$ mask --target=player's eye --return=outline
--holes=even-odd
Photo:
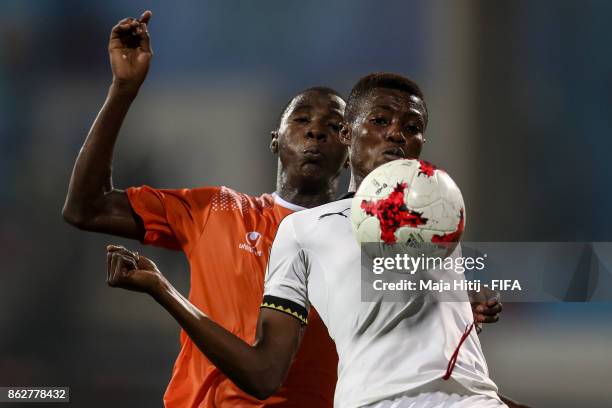
[[[335,123],[330,123],[329,125],[335,132],[339,132],[341,127],[339,124]]]
[[[406,126],[406,130],[413,134],[420,133],[421,131],[421,127],[415,124],[408,124],[410,125]]]
[[[310,122],[309,118],[305,117],[296,117],[295,119],[294,117],[294,122],[299,123],[308,123]]]
[[[384,126],[388,125],[388,121],[385,118],[381,117],[375,117],[371,119],[370,118],[370,123],[371,123],[377,126]]]

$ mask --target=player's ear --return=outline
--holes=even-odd
[[[278,154],[278,131],[271,131],[271,136],[270,149],[274,154]]]
[[[339,134],[339,139],[342,144],[346,146],[350,146],[352,133],[350,125],[346,122],[342,122],[341,124],[341,128]]]

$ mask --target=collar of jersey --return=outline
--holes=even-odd
[[[283,207],[293,211],[300,211],[306,209],[306,208],[289,202],[280,197],[275,191],[272,195],[276,204]]]
[[[300,211],[306,209],[306,208],[289,202],[283,199],[275,192],[273,192],[272,195],[275,201],[275,203],[285,208],[289,209],[293,211]],[[343,195],[336,200],[341,200],[351,198],[355,196],[355,192],[348,192]]]

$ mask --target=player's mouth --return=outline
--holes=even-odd
[[[305,162],[307,163],[311,163],[318,162],[324,159],[325,155],[318,150],[319,149],[313,148],[308,148],[303,151],[303,157]]]
[[[383,156],[389,161],[397,160],[406,158],[406,154],[403,148],[399,147],[395,147],[395,148],[388,149],[384,151],[383,152]]]

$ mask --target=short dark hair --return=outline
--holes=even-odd
[[[422,91],[414,81],[407,77],[398,74],[385,72],[378,72],[369,74],[359,79],[352,89],[346,104],[345,113],[345,120],[350,123],[355,119],[363,103],[374,89],[389,89],[402,91],[420,98],[423,102],[425,109],[425,121],[427,117],[427,109]]]
[[[316,92],[322,94],[330,94],[338,97],[341,99],[343,99],[342,95],[338,92],[330,87],[324,86],[313,86],[315,87],[310,87],[303,90],[293,96],[284,106],[280,114],[278,121],[278,126],[280,126],[282,119],[292,102],[297,96],[310,92]]]

